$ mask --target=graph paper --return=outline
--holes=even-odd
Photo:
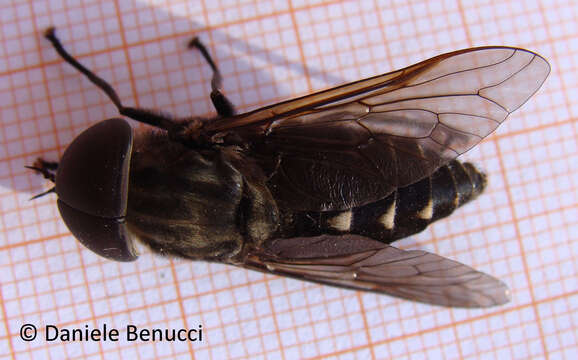
[[[0,0],[0,207],[0,359],[81,358],[134,359],[395,359],[578,358],[578,151],[578,6],[572,1],[299,1],[144,1]],[[50,188],[48,181],[24,168],[39,157],[56,162],[72,139],[87,127],[103,119],[118,116],[116,108],[103,93],[58,57],[41,33],[52,24],[68,50],[85,65],[110,82],[126,105],[160,109],[178,115],[215,115],[209,98],[211,70],[198,53],[185,48],[189,39],[198,34],[218,63],[224,78],[224,91],[241,112],[346,82],[391,71],[449,51],[476,46],[505,45],[526,48],[546,57],[553,69],[541,90],[478,146],[461,158],[474,162],[488,174],[488,188],[480,198],[417,235],[396,243],[403,249],[424,249],[454,259],[502,279],[511,289],[513,301],[503,306],[479,310],[450,309],[415,303],[391,297],[323,286],[227,266],[159,257],[145,250],[135,263],[115,263],[96,256],[75,240],[59,217],[54,194],[29,202],[30,197]],[[47,340],[49,324],[60,330],[114,328],[125,334],[128,324],[141,329],[202,329],[202,340],[165,341],[79,341]],[[37,327],[38,337],[26,342],[21,335],[26,324]]]

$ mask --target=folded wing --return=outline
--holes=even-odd
[[[336,286],[383,293],[411,300],[437,305],[457,307],[486,307],[500,305],[509,301],[509,290],[503,282],[489,275],[477,271],[458,262],[424,251],[404,251],[365,237],[350,234],[341,236],[327,235],[312,237],[277,239],[267,242],[263,248],[250,254],[244,266],[268,272]]]
[[[209,124],[208,130],[216,132],[234,131],[253,144],[251,151],[259,159],[270,178],[269,184],[276,199],[284,205],[296,210],[310,211],[341,210],[363,205],[383,198],[398,187],[407,186],[432,174],[435,170],[471,148],[491,132],[538,90],[548,75],[550,67],[541,56],[526,50],[504,47],[488,47],[463,50],[439,56],[398,71],[363,80]]]

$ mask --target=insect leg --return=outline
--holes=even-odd
[[[146,109],[127,107],[123,106],[117,94],[111,85],[78,62],[78,61],[65,50],[60,41],[56,36],[54,27],[50,27],[45,32],[45,37],[50,41],[57,52],[65,61],[83,74],[94,84],[99,88],[104,91],[117,108],[121,114],[141,122],[167,130],[175,128],[177,124],[173,119],[168,116],[158,113],[152,110]]]
[[[204,44],[200,41],[198,37],[194,37],[188,44],[189,49],[194,48],[199,50],[214,72],[211,81],[211,99],[215,108],[220,116],[225,117],[229,117],[235,115],[235,111],[234,106],[228,98],[221,92],[222,86],[222,76],[217,66],[210,55]]]

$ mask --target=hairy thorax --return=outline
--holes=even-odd
[[[196,150],[169,140],[163,132],[146,131],[137,134],[131,160],[127,220],[130,230],[152,249],[158,253],[196,259],[236,262],[243,256],[243,248],[266,241],[277,229],[277,208],[255,167],[248,163],[235,147],[227,147]]]

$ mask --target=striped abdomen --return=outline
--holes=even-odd
[[[484,190],[486,183],[485,175],[479,171],[471,164],[453,161],[439,169],[431,176],[411,185],[397,190],[386,198],[379,201],[345,211],[317,212],[301,212],[287,215],[283,230],[284,236],[312,236],[327,233],[351,233],[364,235],[387,243],[420,232],[432,222],[449,215],[458,207],[478,196]]]

